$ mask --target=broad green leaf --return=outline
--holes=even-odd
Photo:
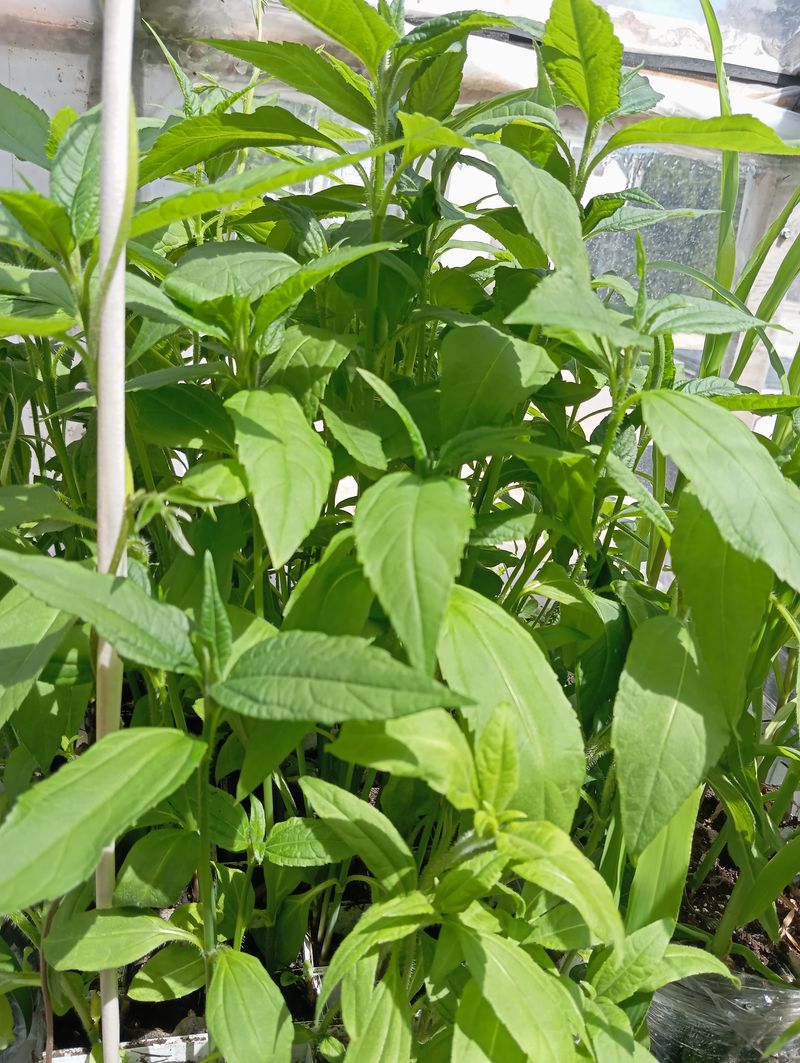
[[[620,107],[620,83],[623,53],[622,43],[615,35],[611,19],[606,11],[592,0],[553,0],[542,41],[542,54],[547,71],[556,89],[582,110],[592,129]]]
[[[610,216],[591,226],[586,239],[605,233],[635,232],[649,226],[676,219],[695,219],[717,213],[716,211],[691,208],[655,208],[651,209],[623,205]]]
[[[339,115],[371,130],[375,120],[374,103],[349,81],[342,74],[324,55],[304,44],[292,42],[267,42],[209,39],[205,43],[241,59],[305,95],[317,99]]]
[[[183,478],[172,485],[164,492],[167,499],[179,505],[207,505],[216,504],[223,505],[234,504],[245,498],[247,494],[244,469],[235,460],[227,460],[204,461],[192,466]]]
[[[60,143],[52,165],[50,188],[52,197],[68,211],[75,240],[79,245],[97,234],[100,218],[100,109],[95,108],[79,117],[69,128]]]
[[[726,978],[738,985],[739,981],[729,968],[720,959],[700,948],[671,943],[666,948],[660,960],[654,964],[644,977],[639,989],[644,992],[653,992],[670,983],[698,975],[714,975]]]
[[[251,168],[210,185],[194,187],[144,205],[134,216],[131,226],[131,237],[135,238],[164,228],[174,223],[211,211],[223,209],[236,203],[281,190],[296,183],[332,173],[337,170],[397,148],[400,142],[394,141],[351,155],[343,155],[317,162],[283,162]]]
[[[497,171],[519,212],[527,229],[545,251],[555,267],[568,273],[581,282],[589,282],[588,255],[583,240],[581,220],[574,198],[560,182],[544,170],[538,168],[514,150],[503,145],[480,141],[480,149]]]
[[[38,599],[52,607],[77,616],[94,627],[102,637],[110,642],[121,656],[153,668],[192,673],[197,669],[190,635],[190,623],[186,614],[174,607],[151,599],[133,580],[94,572],[75,562],[39,555],[26,555],[0,549],[0,570]]]
[[[321,1011],[325,1003],[341,980],[364,957],[374,954],[382,945],[401,940],[434,920],[434,910],[429,900],[417,890],[370,906],[353,929],[339,945],[332,958],[317,1001],[317,1011]],[[310,777],[305,777],[304,784],[308,783]]]
[[[45,940],[45,955],[49,964],[58,971],[71,970],[94,971],[118,968],[134,962],[161,945],[176,941],[199,944],[193,934],[167,921],[159,916],[126,909],[105,909],[79,913],[66,920],[56,922]]]
[[[529,1063],[532,1057],[516,1043],[503,1022],[498,1017],[474,981],[470,979],[464,988],[459,999],[454,1023],[451,1059],[463,1063]]]
[[[198,950],[180,942],[170,942],[147,961],[136,972],[127,990],[127,996],[134,1000],[145,1003],[153,1003],[181,998],[203,987],[205,980],[205,966],[203,957]]]
[[[282,995],[259,959],[254,956],[223,947],[215,955],[213,972],[208,994],[206,1015],[209,1031],[228,1063],[255,1063],[260,1060],[276,1063],[290,1063],[292,1050],[293,1030],[290,1016]]]
[[[443,54],[452,44],[462,40],[472,33],[483,29],[502,28],[515,28],[516,22],[502,15],[485,12],[467,10],[450,12],[440,16],[428,19],[413,29],[395,44],[392,50],[392,60],[397,63],[410,59],[419,60]]]
[[[772,584],[772,574],[765,564],[750,559],[733,549],[722,537],[715,523],[690,490],[682,491],[675,531],[671,543],[672,568],[679,579],[683,596],[691,608],[695,633],[704,665],[711,675],[727,718],[734,726],[745,706],[745,683],[748,658],[760,626]]]
[[[588,926],[600,940],[619,946],[622,942],[624,931],[615,900],[605,881],[592,864],[575,845],[566,833],[550,822],[518,824],[498,836],[498,849],[510,859],[517,874],[540,888],[565,900],[576,908]]]
[[[87,518],[77,513],[64,503],[53,489],[44,484],[28,484],[0,487],[0,530],[7,530],[40,521],[51,520],[93,527],[94,523]]]
[[[462,135],[436,119],[427,115],[399,112],[398,116],[405,141],[402,160],[404,166],[410,165],[414,159],[432,152],[440,148],[467,149],[471,147],[471,143]]]
[[[682,332],[708,335],[727,334],[746,331],[756,326],[768,324],[746,311],[718,301],[686,295],[673,294],[648,304],[645,319],[642,325],[643,331],[651,335],[669,334],[675,332]]]
[[[474,902],[486,897],[499,881],[508,863],[507,854],[496,851],[489,851],[476,854],[447,871],[439,880],[434,895],[434,903],[438,911],[446,913],[460,912],[466,909]]]
[[[54,774],[22,794],[0,829],[0,845],[4,854],[0,875],[0,912],[6,913],[63,895],[91,875],[104,848],[189,778],[203,757],[204,745],[175,730],[137,728],[107,735],[76,760],[70,761]]]
[[[216,451],[229,454],[234,449],[234,435],[232,423],[219,396],[210,389],[191,383],[169,385],[155,390],[145,390],[134,393],[129,399],[136,428],[145,442],[165,448]]]
[[[281,346],[262,377],[263,382],[284,388],[295,397],[310,420],[315,419],[331,375],[353,350],[354,342],[350,337],[339,336],[306,324],[297,324],[286,329]]]
[[[237,784],[237,800],[241,801],[265,781],[269,780],[272,774],[281,764],[292,750],[298,747],[310,726],[305,723],[266,721],[245,718],[243,722],[246,738],[244,760]]]
[[[533,390],[542,386],[556,373],[558,367],[544,348],[498,330],[487,324],[479,324],[450,330],[442,343],[439,356],[441,387],[441,421],[443,438],[449,440],[458,433],[472,428],[502,424],[507,418]]]
[[[167,295],[189,306],[194,306],[218,300],[228,296],[253,302],[298,271],[300,265],[288,255],[252,243],[239,240],[204,244],[189,251],[165,280],[163,287]]]
[[[46,148],[49,136],[50,122],[46,113],[26,97],[11,90],[4,85],[0,85],[0,149],[11,153],[21,160],[32,162],[45,169],[50,170],[50,161],[47,155]]]
[[[613,1002],[623,1001],[643,989],[646,980],[663,956],[671,935],[669,922],[665,920],[649,924],[631,933],[626,937],[622,948],[607,957],[591,980],[597,994]]]
[[[711,401],[679,392],[643,392],[642,409],[644,418],[659,448],[671,457],[690,480],[700,503],[712,516],[722,537],[736,550],[752,560],[762,560],[795,589],[800,589],[800,551],[797,540],[797,529],[800,525],[800,489],[784,478],[768,453],[740,420]]]
[[[412,853],[391,821],[376,808],[347,791],[321,779],[303,776],[299,783],[307,800],[315,812],[343,843],[359,856],[389,894],[401,892],[408,893],[416,887],[417,869]]]
[[[250,113],[213,113],[190,118],[172,126],[157,139],[140,164],[138,181],[142,185],[226,153],[252,147],[266,148],[302,144],[341,152],[338,144],[282,107],[262,106]]]
[[[293,817],[275,824],[269,832],[264,847],[265,859],[278,866],[299,867],[316,867],[339,862],[353,855],[354,850],[340,838],[338,834],[324,820]]]
[[[377,76],[380,64],[385,54],[398,38],[397,32],[364,0],[286,0],[286,5],[362,60],[373,78]]]
[[[673,117],[651,118],[628,125],[613,134],[592,161],[592,169],[610,153],[635,144],[674,144],[696,148],[773,155],[800,155],[800,147],[784,142],[775,131],[751,115],[740,114],[706,119]]]
[[[175,902],[194,874],[201,856],[198,834],[176,829],[153,830],[136,841],[126,856],[117,878],[113,901],[116,906],[142,908],[165,908]]]
[[[345,409],[321,404],[322,411],[327,429],[335,439],[353,459],[366,468],[384,472],[388,466],[381,435],[368,421]]]
[[[358,555],[366,575],[404,645],[412,666],[431,675],[434,669],[437,643],[450,592],[460,569],[463,552],[474,523],[466,484],[454,479],[436,478],[421,479],[412,473],[397,472],[383,477],[365,492],[357,505],[354,526]]]
[[[21,335],[46,337],[62,335],[78,324],[75,315],[51,304],[14,296],[0,295],[0,337]]]
[[[427,449],[422,433],[410,412],[395,392],[384,380],[365,369],[359,368],[358,373],[389,408],[395,412],[401,421],[410,441],[412,452],[416,461],[423,465],[427,462]]]
[[[572,1007],[568,992],[555,977],[542,969],[519,945],[503,937],[460,928],[459,937],[469,971],[492,1010],[519,1047],[540,1063],[562,1063],[575,1057],[569,1018]]]
[[[480,798],[497,811],[503,811],[513,803],[519,784],[519,757],[517,749],[517,734],[515,714],[512,706],[503,703],[494,710],[475,745],[475,762]]]
[[[625,1012],[620,1008],[603,998],[597,1000],[584,1000],[587,1035],[596,1059],[608,1063],[637,1063],[641,1058],[637,1053],[637,1046],[644,1054],[644,1060],[654,1060],[643,1046],[637,1044],[634,1040],[630,1022]]]
[[[468,742],[453,717],[442,709],[431,709],[398,719],[379,722],[352,721],[345,724],[336,740],[328,746],[328,752],[348,762],[364,765],[399,776],[423,779],[431,788],[444,795],[458,809],[478,808],[477,785],[472,756]]]
[[[36,599],[20,586],[11,589],[0,601],[0,727],[4,724],[22,703],[51,657],[62,643],[75,621],[71,616]]]
[[[375,988],[368,1011],[364,1017],[363,1028],[359,1036],[351,1040],[347,1052],[347,1063],[373,1063],[377,1060],[390,1060],[394,1063],[407,1063],[410,1057],[412,1042],[412,1014],[408,999],[407,987],[400,971],[399,957],[395,955],[387,972]]]
[[[468,699],[408,667],[363,639],[350,636],[335,637],[313,631],[288,631],[258,643],[236,660],[225,679],[213,687],[213,696],[224,707],[256,719],[334,723],[349,719],[388,719],[439,706],[461,705]]]
[[[311,427],[296,400],[282,389],[239,392],[225,404],[234,422],[239,459],[246,472],[256,512],[269,550],[272,566],[278,569],[285,564],[315,525],[326,498],[333,470],[332,458],[317,432]]]
[[[0,202],[32,238],[44,247],[62,257],[66,258],[74,247],[74,242],[69,214],[61,204],[34,191],[0,191]],[[2,94],[2,86],[0,86],[0,97]]]
[[[716,763],[730,735],[730,726],[713,684],[698,662],[697,652],[688,629],[673,617],[654,617],[639,625],[634,632],[615,701],[612,740],[616,755],[621,816],[626,845],[634,856],[642,852],[701,782],[707,769]]]
[[[457,50],[449,51],[435,57],[415,79],[406,97],[405,107],[411,113],[425,114],[442,121],[450,116],[459,98],[466,55],[466,49],[462,48]]]
[[[362,635],[375,596],[355,555],[355,538],[350,529],[340,533],[331,540],[320,561],[306,570],[293,591],[284,613],[283,631],[296,630],[320,631],[330,635]]]
[[[339,247],[301,266],[294,274],[271,286],[269,291],[264,295],[257,310],[253,327],[255,334],[260,334],[286,311],[307,292],[348,265],[372,254],[396,248],[397,244],[384,242],[352,246]]]
[[[717,405],[729,410],[754,412],[758,414],[779,413],[792,413],[800,407],[800,395],[744,393],[737,392],[730,394],[709,395]]]
[[[479,738],[498,703],[508,702],[514,711],[518,745],[520,783],[513,804],[531,818],[549,820],[566,830],[571,826],[585,772],[583,744],[577,718],[542,650],[522,626],[499,606],[466,587],[457,586],[453,589],[438,649],[439,664],[448,683],[472,696],[478,704],[461,709]]]

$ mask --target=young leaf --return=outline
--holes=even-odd
[[[543,348],[500,331],[483,323],[450,330],[441,344],[439,362],[442,393],[441,406],[442,435],[445,440],[451,440],[457,433],[479,427],[502,424],[507,418],[533,390],[544,385],[557,372],[557,365]]]
[[[152,181],[226,153],[252,147],[266,148],[302,144],[341,152],[338,144],[282,107],[262,105],[250,114],[232,113],[213,113],[187,119],[171,127],[159,137],[142,160],[139,171],[139,184],[144,185]]]
[[[233,642],[232,626],[219,590],[217,575],[212,553],[207,550],[204,555],[203,564],[203,596],[199,616],[198,628],[208,647],[216,677],[221,674],[231,655]]]
[[[317,432],[309,425],[301,408],[293,397],[281,389],[237,392],[226,404],[234,422],[239,460],[246,471],[255,509],[268,547],[273,568],[282,567],[316,524],[327,494],[333,470],[332,458]]]
[[[4,724],[22,703],[39,676],[74,624],[72,617],[37,600],[20,586],[12,588],[0,601],[0,727]]]
[[[174,730],[137,728],[107,735],[80,757],[21,795],[0,829],[0,845],[5,856],[0,871],[0,912],[6,913],[59,897],[86,879],[96,866],[103,849],[151,809],[186,781],[203,758],[204,744]]]
[[[457,11],[428,19],[405,35],[392,49],[392,58],[395,64],[411,59],[419,60],[443,54],[453,44],[466,38],[469,34],[483,29],[502,28],[515,28],[516,22],[502,15],[477,11]]]
[[[386,52],[397,39],[397,32],[364,0],[286,0],[286,5],[362,60],[373,78],[377,77],[380,64]]]
[[[469,972],[494,1013],[520,1048],[541,1063],[563,1063],[574,1056],[572,1037],[569,1018],[572,1008],[568,993],[557,978],[543,970],[519,945],[505,938],[462,928],[458,932]]]
[[[337,534],[330,542],[319,562],[307,569],[295,587],[284,612],[283,631],[296,630],[320,631],[330,635],[362,635],[374,598],[373,592],[355,555],[355,537],[350,529]]]
[[[349,719],[387,719],[438,706],[462,705],[468,699],[408,667],[362,639],[349,636],[335,637],[312,631],[290,631],[262,641],[241,655],[223,681],[213,685],[212,694],[220,704],[241,714],[259,719],[334,723]]]
[[[171,942],[161,949],[138,969],[127,990],[127,996],[134,1000],[145,1003],[154,1003],[181,998],[201,988],[205,982],[205,965],[203,957],[198,950],[180,942]]]
[[[508,863],[508,859],[505,853],[493,851],[479,853],[450,869],[442,876],[437,885],[434,896],[434,903],[438,911],[445,913],[451,913],[463,911],[476,901],[486,897],[499,881]]]
[[[389,894],[401,892],[408,893],[416,888],[417,870],[413,855],[395,827],[378,809],[345,790],[321,779],[305,776],[299,781],[303,792],[312,808],[340,840],[360,857]]]
[[[459,98],[466,55],[466,48],[459,48],[458,50],[448,51],[432,59],[412,84],[405,101],[405,111],[427,115],[441,121],[446,120],[451,114]]]
[[[422,433],[410,412],[392,388],[383,380],[365,369],[359,368],[358,373],[389,408],[395,412],[401,421],[407,433],[415,460],[423,467],[427,461],[427,448]]]
[[[372,129],[375,119],[374,103],[341,74],[337,68],[321,53],[304,44],[289,42],[268,42],[210,39],[203,42],[241,59],[305,95],[317,99],[339,115],[367,129]]]
[[[70,217],[66,209],[60,204],[34,191],[2,191],[0,195],[0,201],[6,209],[23,227],[28,234],[45,248],[64,258],[68,257],[74,246]]]
[[[355,461],[369,470],[386,471],[388,464],[381,434],[374,428],[369,420],[342,407],[333,407],[322,403],[321,408],[327,429],[333,437]]]
[[[186,614],[172,606],[153,600],[131,579],[96,573],[75,562],[39,555],[24,555],[0,549],[0,570],[44,603],[80,618],[91,625],[114,646],[121,656],[153,668],[192,673],[197,669],[189,633],[190,624]]]
[[[94,971],[117,968],[133,962],[164,943],[177,941],[199,944],[193,934],[157,916],[124,909],[105,909],[83,912],[63,921],[59,920],[45,939],[45,957],[50,965],[59,971],[70,970]]]
[[[800,590],[800,551],[797,546],[796,530],[800,523],[800,490],[783,476],[766,450],[748,428],[732,414],[706,399],[680,392],[643,392],[642,401],[643,416],[659,448],[673,459],[690,480],[701,506],[711,514],[721,535],[734,549],[751,559],[763,561],[794,588]]]
[[[174,903],[195,872],[200,858],[199,836],[195,833],[176,829],[153,830],[136,841],[127,855],[118,876],[113,899],[115,906],[142,908],[165,908]]]
[[[438,649],[440,667],[449,684],[470,694],[479,704],[462,709],[478,737],[483,732],[497,704],[508,701],[514,711],[518,742],[520,783],[513,804],[532,819],[546,819],[565,829],[570,829],[585,771],[583,744],[577,719],[541,649],[521,625],[500,607],[468,588],[456,586],[453,590]]]
[[[433,674],[438,639],[450,592],[460,568],[462,555],[474,522],[467,488],[460,480],[440,478],[422,479],[411,473],[398,472],[383,477],[365,492],[357,505],[354,526],[358,555],[367,577],[405,647],[412,666],[428,674]]]
[[[20,160],[32,162],[46,170],[50,170],[50,161],[47,155],[46,147],[49,137],[50,121],[46,113],[29,99],[0,84],[0,150],[12,153]]]
[[[519,784],[519,757],[517,749],[516,721],[514,711],[510,705],[503,703],[494,710],[475,745],[475,762],[480,795],[481,799],[497,811],[503,811],[513,803]]]
[[[727,334],[746,331],[757,326],[768,324],[746,310],[720,302],[693,296],[674,294],[647,304],[646,317],[641,327],[644,332],[650,335],[670,334],[674,332],[682,332],[709,335]]]
[[[695,633],[704,664],[712,676],[728,720],[734,725],[745,706],[745,682],[747,661],[760,625],[773,580],[769,568],[761,562],[751,560],[735,550],[724,540],[710,515],[703,509],[694,493],[687,489],[682,492],[676,526],[671,545],[672,567],[680,582],[682,592],[691,609]]]
[[[730,735],[730,727],[713,684],[698,663],[697,652],[688,629],[673,617],[652,617],[636,627],[620,681],[614,708],[612,741],[616,754],[622,827],[629,852],[638,856],[683,804],[721,754]]]
[[[61,141],[52,166],[50,188],[53,199],[64,207],[69,213],[76,242],[80,244],[96,235],[100,218],[100,110],[95,108],[80,116],[70,127]]]
[[[607,12],[592,0],[553,0],[542,43],[542,54],[547,71],[555,87],[586,114],[590,129],[594,128],[605,118],[617,110],[620,104],[620,83],[623,54],[622,42],[615,35],[612,22]]]
[[[423,779],[431,788],[444,795],[458,809],[478,808],[477,784],[470,748],[460,728],[451,715],[440,709],[431,709],[398,719],[374,723],[354,721],[345,724],[336,740],[328,746],[328,752],[346,761],[364,765],[399,776]]]
[[[278,866],[297,867],[316,867],[336,863],[353,855],[354,851],[350,845],[342,841],[337,832],[323,820],[294,817],[277,823],[271,828],[264,847],[265,859]]]
[[[209,1031],[228,1063],[254,1063],[258,1060],[268,1060],[272,1063],[289,1063],[292,1049],[293,1031],[289,1013],[280,991],[269,976],[260,960],[251,955],[224,948],[215,953],[214,968],[208,994],[206,1015]]]
[[[621,946],[624,930],[612,893],[602,877],[566,834],[550,822],[519,824],[498,836],[498,849],[508,857],[518,874],[524,879],[572,904],[601,941]]]

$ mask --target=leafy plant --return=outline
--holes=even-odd
[[[635,208],[636,190],[585,200],[586,182],[604,157],[636,143],[725,150],[728,194],[737,152],[796,153],[755,118],[728,113],[709,121],[639,116],[659,99],[639,72],[627,70],[608,15],[590,0],[555,0],[547,27],[478,12],[441,16],[405,33],[402,2],[285,0],[354,55],[354,66],[300,43],[207,42],[319,101],[333,116],[306,123],[276,101],[191,83],[169,56],[184,97],[183,116],[138,124],[142,192],[127,241],[127,504],[120,550],[128,548],[127,578],[95,571],[98,113],[46,115],[5,88],[1,145],[40,167],[51,192],[0,192],[0,310],[3,450],[0,471],[0,719],[3,741],[0,910],[7,918],[0,1001],[42,985],[49,1022],[73,1008],[93,1045],[99,1040],[92,991],[97,972],[115,968],[129,999],[154,1004],[196,995],[219,1058],[288,1061],[293,1040],[310,1039],[324,1058],[358,1060],[647,1060],[646,1008],[660,985],[704,971],[725,975],[734,929],[756,918],[777,934],[774,900],[794,874],[796,842],[779,831],[798,778],[795,707],[798,626],[798,372],[793,362],[777,396],[753,394],[735,383],[789,284],[784,274],[754,316],[744,303],[782,223],[778,218],[734,284],[728,252],[733,213],[724,203],[717,277],[704,277],[690,264],[648,263],[640,239],[637,275],[592,277],[587,241],[674,217],[654,203]],[[739,867],[738,883],[707,951],[684,943],[691,929],[677,926],[700,790],[709,784],[728,817],[719,838]],[[535,35],[538,87],[458,107],[468,33],[512,23]],[[83,749],[91,737],[96,639],[124,658],[124,730]],[[648,297],[648,273],[666,266],[691,273],[715,295]],[[91,873],[112,840],[121,852],[112,908],[92,908]],[[451,198],[456,164],[489,173],[500,198],[463,204]],[[686,380],[672,357],[674,331],[709,336],[699,379]],[[566,103],[586,115],[585,143],[573,158],[558,120]],[[468,225],[487,236],[465,266],[449,257]],[[773,438],[756,437],[734,413],[774,412]],[[779,677],[780,705],[767,721],[760,693],[771,670]],[[791,764],[777,793],[761,793],[776,757]],[[743,335],[731,379],[719,376],[730,335]],[[165,177],[179,187],[156,198],[146,184]],[[585,414],[602,407],[604,420],[587,436]]]

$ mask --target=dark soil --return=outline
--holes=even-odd
[[[773,942],[758,921],[736,930],[733,941],[751,950],[760,962],[783,978],[793,982],[800,974],[800,888],[791,884],[777,900],[777,914],[781,929],[779,941]],[[716,931],[738,877],[738,868],[724,847],[711,871],[696,891],[685,893],[679,918],[680,922],[712,935]],[[724,810],[711,789],[707,787],[701,802],[692,848],[689,872],[689,881],[717,836],[726,819]],[[731,966],[739,970],[749,970],[747,959],[733,953],[730,957]],[[787,817],[781,826],[795,828],[800,825],[797,817]],[[765,793],[774,788],[764,788]]]

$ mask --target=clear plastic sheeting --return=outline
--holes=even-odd
[[[767,1047],[800,1016],[800,989],[780,986],[753,975],[743,975],[740,988],[724,979],[711,976],[699,976],[667,986],[656,993],[648,1017],[651,1040],[651,1052],[660,1063],[758,1063]],[[768,1057],[776,1063],[798,1063],[800,1059],[800,1037],[796,1037],[777,1054]]]

